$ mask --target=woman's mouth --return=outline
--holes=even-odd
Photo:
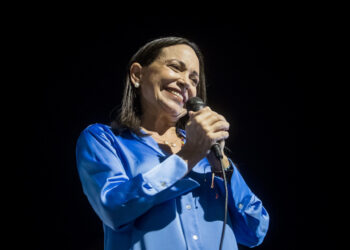
[[[172,89],[166,88],[168,89],[165,89],[169,94],[170,92],[172,96],[176,97],[176,99],[177,99],[182,102],[183,102],[184,99],[182,95],[178,92]]]

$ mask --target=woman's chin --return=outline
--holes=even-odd
[[[165,105],[164,105],[166,110],[165,111],[172,117],[177,118],[175,119],[180,119],[182,117],[186,115],[187,111],[183,106],[176,102],[170,101]]]
[[[187,110],[183,108],[182,108],[180,112],[176,113],[177,114],[173,117],[176,117],[177,121],[178,120],[183,117],[187,114]]]

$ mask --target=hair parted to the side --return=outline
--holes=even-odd
[[[119,133],[124,130],[128,129],[140,136],[145,136],[140,132],[141,120],[141,106],[139,94],[139,88],[135,88],[132,84],[130,77],[130,67],[134,62],[138,62],[142,66],[148,66],[158,57],[162,49],[163,48],[181,44],[189,45],[195,52],[199,60],[199,83],[197,87],[197,96],[201,98],[206,104],[206,86],[203,56],[198,46],[194,43],[185,38],[179,37],[163,37],[150,41],[143,46],[133,55],[128,64],[127,67],[126,79],[124,85],[124,90],[121,104],[117,110],[116,114],[112,114],[112,120],[111,125],[112,129],[115,133]],[[184,129],[188,116],[183,117],[177,122],[176,127],[179,128]]]

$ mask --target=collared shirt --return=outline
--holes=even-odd
[[[114,134],[108,125],[100,124],[94,124],[87,127],[81,134],[77,142],[76,152],[77,166],[83,189],[92,207],[103,223],[105,250],[124,250],[128,249],[139,250],[180,250],[184,249],[197,250],[211,250],[219,248],[220,240],[224,217],[225,191],[222,178],[215,177],[215,186],[211,189],[211,166],[205,157],[187,174],[187,164],[182,158],[175,154],[169,154],[161,150],[157,143],[151,136],[141,137],[128,130],[118,135]],[[267,232],[269,221],[269,216],[260,199],[256,197],[247,185],[237,169],[229,158],[234,169],[231,180],[228,184],[229,193],[228,216],[223,245],[223,249],[228,250],[238,249],[237,243],[251,247],[261,244]],[[186,131],[180,130],[184,137]]]

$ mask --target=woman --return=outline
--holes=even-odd
[[[145,45],[131,58],[128,70],[122,105],[118,115],[111,125],[96,124],[88,126],[81,134],[77,143],[77,165],[83,188],[93,208],[103,223],[105,238],[105,249],[211,249],[218,249],[224,215],[224,191],[223,180],[220,176],[220,163],[209,151],[213,143],[219,142],[224,149],[224,140],[228,138],[229,123],[223,117],[207,107],[195,112],[186,110],[186,100],[197,95],[205,101],[206,97],[203,57],[197,46],[185,38],[167,37],[151,41]],[[260,200],[253,194],[232,162],[222,150],[225,169],[234,169],[229,179],[229,214],[222,249],[237,249],[237,243],[252,247],[261,243],[267,232],[269,217]],[[212,172],[218,173],[212,181]]]

